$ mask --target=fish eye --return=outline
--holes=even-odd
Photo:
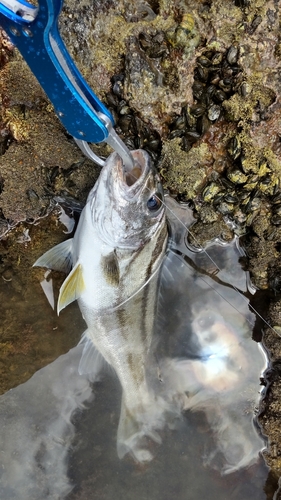
[[[158,211],[162,205],[162,194],[158,192],[157,191],[147,202],[147,206],[149,210],[149,211],[154,212]]]

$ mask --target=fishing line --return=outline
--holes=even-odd
[[[189,234],[194,240],[200,251],[202,251],[213,264],[217,268],[218,272],[222,273],[222,269],[220,267],[213,259],[206,249],[204,249],[197,239],[190,230],[184,223],[173,211],[168,205],[155,194],[156,197],[162,202],[166,209],[172,213],[172,214],[182,226],[186,229]],[[247,304],[250,309],[264,322],[264,324],[268,327],[278,335],[274,328],[266,321],[250,303],[244,295],[236,286],[231,283],[228,283],[241,297]],[[219,294],[220,293],[216,290],[217,293],[236,310],[237,310],[234,305],[227,301],[227,299]],[[201,277],[202,280],[204,281],[212,288],[210,284],[208,283]],[[249,323],[254,326],[251,322]]]
[[[200,273],[198,277],[200,279],[210,288],[215,292],[237,312],[253,327],[256,325],[252,322],[247,318],[246,318],[242,312],[227,299],[211,284],[202,276],[203,271],[212,281],[213,279],[214,273],[209,273],[201,268],[198,268],[194,263],[191,258],[189,258],[183,253],[175,249],[171,248],[171,251],[176,255],[177,255],[191,266],[192,266],[194,270],[198,273]],[[228,289],[233,289],[233,285],[230,283],[224,282],[220,280],[215,280],[218,285],[222,286],[230,288]],[[239,292],[242,296],[244,299],[244,295]],[[247,303],[248,307],[249,305],[248,301]]]
[[[158,201],[173,215],[180,224],[194,240],[199,250],[203,252],[212,263],[216,267],[218,271],[222,273],[222,270],[218,264],[214,260],[205,248],[199,243],[198,239],[194,236],[192,232],[174,211],[165,203],[163,199],[158,196],[156,192],[152,195],[155,196]],[[251,311],[259,317],[264,323],[268,328],[278,335],[276,331],[258,311],[251,305],[249,301],[244,295],[236,286],[231,283],[229,284],[241,297],[247,304]],[[229,302],[222,296],[223,299],[227,302],[238,312],[234,305]],[[136,178],[133,173],[132,175],[137,181],[137,176]],[[150,190],[145,187],[146,190],[150,192]],[[141,288],[142,288],[147,284],[145,283]],[[211,286],[208,282],[207,285]],[[217,290],[215,291],[220,295]],[[250,321],[249,323],[254,326]],[[202,277],[200,278],[204,281]],[[148,283],[150,279],[146,282]],[[135,292],[135,294],[139,292]]]
[[[253,327],[255,326],[255,322],[254,324],[250,319],[246,318],[245,317],[243,313],[227,299],[213,286],[206,280],[201,276],[198,277],[213,290],[226,302],[237,312]],[[245,297],[239,292],[240,295],[245,299]],[[249,303],[247,302],[248,307],[249,305]],[[232,286],[231,283],[230,285]],[[261,319],[263,319],[262,317]],[[246,300],[247,301],[247,298]]]
[[[115,311],[126,304],[129,301],[138,294],[141,290],[145,288],[148,284],[158,272],[160,269],[163,263],[162,261],[158,266],[153,272],[149,278],[128,298],[126,299],[122,302],[111,308],[106,308],[106,313]]]

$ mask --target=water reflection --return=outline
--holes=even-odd
[[[77,367],[81,356],[82,348],[78,346],[67,354],[59,357],[55,362],[40,370],[27,382],[1,396],[0,414],[1,418],[1,465],[0,498],[5,499],[31,499],[58,498],[72,490],[67,475],[67,458],[70,446],[75,434],[75,429],[71,419],[75,411],[80,408],[85,401],[91,401],[93,397],[90,383],[81,376],[77,376]]]
[[[265,356],[261,349],[251,338],[251,330],[247,321],[254,322],[253,314],[249,312],[246,301],[235,291],[196,272],[191,266],[187,267],[179,256],[170,253],[167,264],[167,279],[162,286],[166,288],[163,292],[164,298],[161,331],[171,333],[166,336],[166,353],[163,357],[164,341],[158,342],[162,359],[160,363],[165,395],[170,391],[176,396],[187,394],[186,400],[181,403],[185,410],[194,412],[203,411],[208,422],[214,439],[214,444],[206,446],[203,459],[203,463],[225,473],[230,473],[255,462],[259,452],[263,447],[263,441],[259,436],[253,420],[253,413],[257,407],[259,398],[259,378],[265,366]],[[185,312],[175,319],[172,314],[167,322],[164,312],[167,307]],[[174,280],[180,280],[185,291],[178,299]],[[171,304],[171,293],[172,288],[175,302]]]
[[[220,270],[215,270],[202,252],[195,252],[187,248],[181,225],[177,220],[171,220],[173,238],[176,243],[168,255],[162,273],[158,304],[158,317],[155,333],[155,364],[151,365],[150,376],[155,392],[173,405],[174,410],[167,418],[167,426],[160,431],[161,445],[149,443],[154,458],[147,466],[137,466],[131,458],[118,459],[116,449],[116,435],[120,413],[121,387],[113,373],[97,374],[94,381],[78,375],[78,367],[82,349],[80,345],[39,371],[27,382],[8,392],[0,398],[0,416],[2,425],[0,432],[0,498],[4,500],[59,499],[80,500],[92,498],[153,499],[226,499],[242,500],[246,498],[267,499],[263,489],[268,470],[259,455],[265,444],[255,425],[253,415],[259,399],[259,377],[265,366],[265,358],[259,346],[251,340],[251,326],[254,322],[254,316],[248,309],[248,299],[228,286],[229,281],[242,291],[247,291],[247,277],[238,262],[241,252],[235,240],[226,246],[218,242],[211,245],[208,250],[215,262],[220,261]],[[191,214],[178,213],[190,223]]]

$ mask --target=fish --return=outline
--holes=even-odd
[[[125,173],[120,156],[116,153],[111,154],[107,160],[94,187],[90,192],[85,206],[81,214],[74,237],[52,248],[39,258],[34,265],[69,273],[60,289],[57,308],[58,314],[69,304],[76,299],[87,327],[83,336],[84,348],[79,367],[79,374],[92,373],[99,366],[97,362],[98,352],[115,371],[122,387],[122,404],[117,436],[117,449],[120,459],[129,451],[137,461],[143,462],[151,459],[153,454],[141,443],[148,439],[160,442],[160,436],[154,429],[162,427],[165,402],[154,393],[147,381],[146,368],[152,342],[157,290],[157,276],[167,250],[168,234],[165,207],[163,203],[163,190],[158,173],[152,165],[149,155],[143,150],[132,151],[135,167],[130,173]]]
[[[189,412],[204,411],[216,442],[216,450],[205,456],[205,464],[219,469],[224,473],[230,473],[255,462],[262,445],[262,439],[256,435],[252,420],[241,410],[248,401],[256,400],[256,380],[264,362],[262,357],[256,355],[256,345],[248,345],[249,333],[248,322],[250,318],[247,304],[236,291],[213,281],[205,275],[202,284],[200,256],[189,249],[186,242],[186,231],[194,221],[192,211],[180,206],[171,198],[165,198],[159,176],[145,151],[137,150],[133,153],[135,167],[129,174],[124,171],[120,157],[114,152],[107,160],[82,212],[74,237],[54,247],[37,260],[34,265],[62,271],[68,274],[60,290],[57,309],[58,313],[76,299],[87,327],[82,339],[83,351],[79,366],[79,374],[88,375],[94,380],[100,371],[104,359],[117,375],[123,390],[117,436],[117,452],[120,459],[129,453],[136,462],[144,463],[153,459],[153,446],[161,443],[161,432],[165,425],[175,428],[175,422]],[[227,260],[232,260],[237,244],[228,245]],[[165,353],[165,337],[171,346],[181,345],[177,353],[169,348]],[[239,288],[246,290],[240,282],[241,269],[234,274]],[[254,361],[250,369],[246,353],[252,352]],[[225,279],[228,274],[219,270],[216,278]],[[245,384],[250,388],[253,393],[245,391]],[[189,351],[183,352],[183,346],[188,346]],[[221,455],[226,463],[221,465]]]

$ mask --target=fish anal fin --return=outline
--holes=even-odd
[[[103,256],[101,260],[101,264],[104,276],[108,284],[115,286],[118,286],[120,281],[120,273],[118,259],[115,250],[107,255]]]
[[[44,267],[58,271],[61,271],[67,273],[71,270],[72,264],[72,245],[73,239],[71,238],[57,245],[46,252],[40,257],[37,260],[33,265],[33,267],[37,266],[40,267]]]
[[[83,272],[81,264],[78,261],[77,263],[71,272],[67,277],[63,283],[60,289],[59,297],[58,302],[57,309],[58,315],[62,309],[63,309],[72,302],[80,297],[80,296],[85,289],[85,285],[83,277]]]

